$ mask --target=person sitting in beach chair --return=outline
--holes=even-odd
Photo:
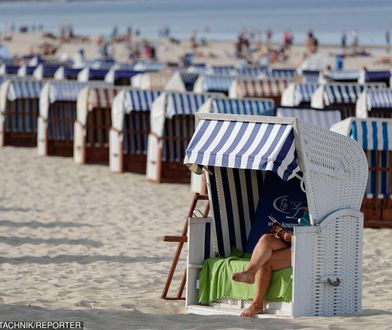
[[[233,274],[232,278],[234,281],[252,284],[256,283],[256,294],[251,305],[242,312],[241,316],[249,317],[253,317],[263,312],[264,298],[269,288],[272,276],[272,272],[291,267],[291,248],[292,226],[298,223],[298,219],[302,216],[306,219],[305,213],[307,209],[305,193],[301,190],[298,179],[293,179],[288,182],[284,182],[273,173],[267,173],[265,185],[272,188],[261,196],[249,237],[246,252],[252,252],[251,258],[245,271]]]

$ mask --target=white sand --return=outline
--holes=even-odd
[[[176,234],[180,232],[192,196],[187,185],[158,185],[146,182],[143,176],[131,174],[111,174],[106,166],[77,166],[68,158],[47,157],[39,158],[34,149],[20,149],[8,147],[0,149],[0,271],[1,276],[0,295],[0,320],[24,320],[28,319],[45,320],[84,320],[86,329],[228,329],[232,328],[293,329],[311,328],[316,329],[392,329],[392,249],[391,230],[365,230],[364,241],[363,314],[356,316],[321,318],[301,318],[293,320],[262,319],[258,320],[224,316],[205,317],[193,315],[183,315],[183,302],[167,302],[159,299],[163,285],[175,247],[175,243],[164,243],[159,240],[165,234]],[[175,288],[178,284],[180,274],[176,277]],[[179,269],[184,268],[184,257]]]

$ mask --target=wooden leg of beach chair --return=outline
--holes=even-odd
[[[179,300],[184,299],[186,298],[182,298],[182,297],[186,282],[186,268],[183,273],[182,279],[181,282],[178,293],[177,294],[177,299]],[[209,203],[207,203],[203,212],[203,216],[205,219],[208,215],[210,208],[210,207]],[[203,200],[205,196],[201,195],[197,195],[199,201],[201,199]],[[200,198],[200,196],[203,196],[203,198]]]
[[[194,194],[190,208],[189,208],[185,223],[181,234],[178,238],[177,242],[178,242],[176,251],[169,271],[164,287],[161,297],[161,299],[172,300],[183,299],[182,297],[181,299],[183,288],[185,285],[185,281],[184,276],[182,282],[184,282],[183,287],[181,283],[182,288],[179,292],[179,294],[181,290],[180,298],[177,297],[171,298],[167,296],[170,285],[172,280],[180,257],[184,242],[186,242],[185,238],[186,238],[188,227],[187,219],[193,216],[193,213],[196,208],[198,200],[208,200],[208,196],[200,195],[197,193]],[[163,240],[165,241],[169,241],[173,242],[173,236],[165,236]]]

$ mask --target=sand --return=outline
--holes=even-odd
[[[173,243],[162,243],[161,236],[180,233],[191,198],[190,186],[171,184],[159,185],[147,182],[144,176],[129,173],[113,175],[106,166],[82,166],[74,164],[71,158],[49,157],[37,157],[35,149],[5,147],[0,150],[0,266],[1,279],[0,300],[0,320],[55,320],[84,320],[86,329],[229,329],[233,328],[288,329],[310,328],[315,329],[367,329],[372,328],[387,329],[392,327],[392,248],[391,231],[387,229],[377,230],[365,229],[364,240],[363,312],[357,316],[321,318],[301,318],[293,320],[262,319],[258,320],[224,316],[205,317],[194,315],[184,315],[184,303],[163,301],[159,298],[175,247]],[[180,273],[175,277],[174,288],[178,286]],[[185,264],[183,255],[180,265],[182,271]]]

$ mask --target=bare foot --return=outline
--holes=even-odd
[[[244,310],[241,315],[243,317],[254,317],[258,314],[262,314],[263,312],[263,307],[264,306],[253,303],[250,306]]]
[[[242,272],[233,274],[232,278],[234,281],[247,283],[248,284],[253,284],[255,281],[255,275],[252,274],[246,271],[244,272]]]

